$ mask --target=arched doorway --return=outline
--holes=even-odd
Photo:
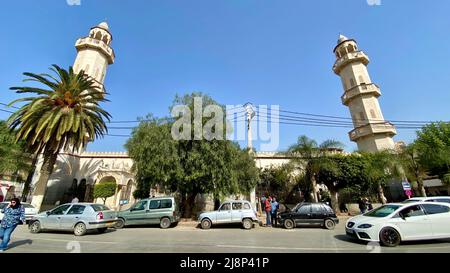
[[[121,199],[122,200],[126,200],[130,201],[132,192],[133,182],[131,179],[127,182],[127,184],[126,186],[122,188]]]
[[[80,202],[84,202],[86,201],[85,198],[87,185],[86,184],[86,179],[82,179],[80,183],[77,188],[77,196]]]

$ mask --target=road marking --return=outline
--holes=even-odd
[[[223,248],[236,248],[259,249],[280,250],[295,250],[316,251],[354,251],[365,252],[366,248],[309,248],[287,247],[281,247],[259,246],[252,246],[232,245],[216,245],[216,247]],[[415,250],[432,249],[436,249],[449,248],[449,246],[427,247],[420,247],[420,246],[416,248],[405,248],[401,247],[397,249],[402,250]],[[388,250],[394,250],[392,249],[385,249]]]
[[[43,238],[39,238],[21,237],[15,237],[15,239],[19,239],[32,240],[32,241],[36,240],[49,241],[62,242],[66,243],[74,241],[78,241],[73,239],[69,240],[59,239]],[[118,244],[118,242],[100,241],[82,241],[80,240],[77,242],[82,243],[101,244]]]

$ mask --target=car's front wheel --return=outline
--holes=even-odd
[[[74,235],[77,236],[82,236],[86,234],[87,230],[86,225],[83,223],[79,223],[75,225],[74,230]]]
[[[295,227],[294,222],[292,219],[288,219],[284,220],[284,227],[287,229],[293,229]]]
[[[244,219],[243,221],[243,225],[244,229],[248,230],[252,229],[253,225],[253,221],[250,219]]]
[[[31,233],[37,233],[41,232],[41,225],[39,221],[34,221],[29,227]]]
[[[336,225],[334,221],[330,219],[326,219],[328,220],[325,220],[324,224],[325,228],[329,230],[333,230],[334,229]]]
[[[207,230],[205,229],[210,229],[212,224],[210,220],[208,219],[203,219],[201,222],[201,228]]]
[[[401,239],[400,235],[396,229],[389,227],[384,227],[380,232],[380,238],[379,238],[382,245],[389,247],[394,247],[399,245],[401,241]]]

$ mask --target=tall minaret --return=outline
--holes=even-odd
[[[115,57],[114,50],[111,48],[112,36],[109,30],[109,26],[105,21],[96,26],[91,29],[88,37],[78,39],[75,46],[78,52],[74,65],[74,71],[77,73],[82,70],[98,82],[104,91],[103,83],[104,82],[108,65],[113,64]]]
[[[395,144],[392,137],[396,135],[396,129],[392,123],[385,121],[377,98],[381,96],[380,88],[371,81],[367,68],[369,61],[368,56],[363,52],[359,50],[356,41],[340,35],[337,45],[334,50],[336,61],[333,67],[333,71],[341,77],[344,90],[344,94],[342,97],[342,103],[349,107],[355,129],[349,133],[350,139],[356,142],[360,151],[372,152],[395,148]]]

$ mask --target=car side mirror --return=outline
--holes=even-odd
[[[404,220],[406,220],[407,217],[402,213],[399,213],[399,216]]]
[[[48,216],[52,213],[49,211],[47,211],[46,214]]]

